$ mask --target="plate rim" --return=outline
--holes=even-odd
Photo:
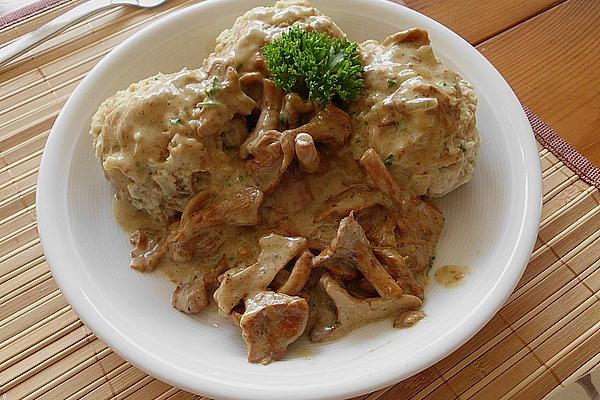
[[[506,265],[513,265],[497,283],[493,291],[483,298],[481,315],[471,325],[458,327],[457,338],[443,351],[439,351],[433,356],[426,356],[414,367],[402,375],[392,371],[381,373],[376,377],[368,375],[353,380],[352,386],[344,382],[316,388],[312,386],[295,393],[289,393],[289,389],[283,386],[266,391],[262,388],[259,393],[241,384],[235,385],[232,381],[225,385],[214,379],[205,379],[198,383],[198,376],[186,378],[184,372],[165,360],[158,360],[147,351],[121,335],[104,317],[82,290],[71,282],[67,272],[60,266],[65,257],[58,249],[65,236],[72,238],[70,230],[59,224],[53,211],[59,204],[62,189],[67,189],[68,182],[58,185],[51,179],[54,172],[65,169],[70,170],[70,159],[66,166],[50,156],[59,152],[60,127],[68,118],[68,114],[86,86],[90,85],[97,72],[110,62],[111,56],[122,52],[159,26],[181,17],[184,13],[221,6],[228,3],[237,3],[237,0],[206,0],[170,13],[157,19],[112,49],[87,75],[77,87],[61,110],[52,128],[42,156],[36,190],[36,205],[38,228],[44,253],[53,276],[62,293],[82,321],[115,352],[148,374],[170,384],[195,393],[201,390],[204,395],[220,398],[238,398],[239,394],[255,396],[264,399],[279,399],[283,395],[290,399],[311,398],[318,399],[357,395],[393,384],[419,372],[445,357],[471,338],[496,314],[514,289],[526,267],[537,236],[542,203],[542,186],[541,167],[532,129],[516,96],[508,84],[492,64],[467,42],[449,29],[425,15],[386,0],[347,0],[348,3],[379,3],[378,6],[390,9],[404,8],[403,12],[422,19],[461,42],[461,46],[468,46],[496,77],[511,100],[511,107],[519,118],[515,123],[529,134],[520,136],[523,163],[526,167],[525,208],[521,217],[520,240],[516,239],[512,254]],[[503,295],[492,298],[499,290]],[[124,338],[129,345],[123,343]]]

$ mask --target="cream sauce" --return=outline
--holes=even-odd
[[[394,321],[394,327],[399,328],[409,328],[414,326],[420,321],[426,317],[426,314],[419,310],[408,310],[403,312],[396,317]]]
[[[117,222],[126,233],[130,235],[138,229],[157,231],[161,230],[162,228],[161,224],[156,220],[143,211],[135,208],[129,201],[117,195],[115,195],[113,199],[113,213]]]
[[[450,288],[458,287],[463,283],[467,276],[470,272],[470,268],[465,266],[457,265],[445,265],[438,269],[435,274],[435,281],[439,284],[445,287]]]
[[[247,136],[246,118],[259,106],[240,88],[239,77],[245,72],[261,72],[260,48],[293,25],[342,37],[344,33],[328,18],[300,1],[290,5],[283,1],[272,7],[259,7],[239,18],[231,29],[218,36],[215,52],[208,57],[199,69],[152,77],[133,85],[104,104],[94,118],[92,129],[97,156],[102,161],[106,176],[112,181],[119,193],[113,211],[119,223],[129,234],[140,228],[152,235],[165,237],[171,222],[186,214],[198,193],[208,192],[213,196],[201,209],[189,211],[199,222],[211,209],[210,222],[193,232],[192,244],[203,249],[216,242],[215,248],[200,256],[197,251],[189,261],[170,249],[155,269],[176,283],[187,283],[201,277],[224,260],[229,268],[246,267],[258,261],[259,239],[273,233],[307,238],[311,250],[321,251],[335,236],[340,220],[353,209],[373,246],[394,246],[404,240],[404,249],[423,253],[429,259],[442,225],[434,217],[428,222],[421,208],[393,221],[391,201],[371,187],[357,160],[366,148],[374,147],[382,154],[406,155],[414,142],[422,146],[410,157],[401,160],[420,167],[408,173],[402,173],[399,161],[389,166],[399,180],[411,181],[415,176],[427,176],[426,159],[432,152],[446,156],[444,167],[465,155],[447,147],[435,113],[426,113],[461,90],[458,75],[445,69],[435,58],[428,44],[381,45],[367,41],[361,48],[365,69],[366,94],[352,105],[354,132],[349,144],[337,148],[326,141],[317,143],[319,168],[309,173],[293,161],[275,187],[262,186],[258,175],[239,154],[239,141]],[[260,223],[250,226],[238,226],[215,212],[216,206],[248,189],[263,188],[264,199],[258,211]],[[310,291],[309,300],[311,311],[309,326],[335,324],[337,316],[331,298],[316,284]],[[450,287],[458,285],[468,271],[463,266],[445,266],[436,271],[435,281]],[[366,226],[382,224],[392,220],[389,236],[394,236],[393,244],[379,242]],[[410,327],[426,316],[421,311],[409,310],[396,317],[395,326]],[[412,267],[416,286],[426,284],[427,279],[420,269]],[[364,208],[366,225],[361,222],[361,208],[366,201],[361,195],[379,198]],[[342,204],[359,204],[342,212],[323,214]],[[310,356],[308,347],[297,345],[296,355]],[[436,94],[422,92],[425,79]],[[417,302],[411,308],[419,307],[421,300],[412,296]],[[206,102],[220,101],[218,108]],[[431,248],[421,243],[426,240],[431,240]],[[286,129],[280,120],[277,131]],[[431,176],[423,181],[432,186]],[[283,142],[278,142],[285,157]],[[428,190],[416,188],[421,195]],[[443,120],[442,127],[452,123]],[[207,240],[207,231],[214,235]],[[399,281],[407,276],[398,274]]]
[[[289,346],[286,352],[286,358],[292,359],[295,358],[303,358],[309,360],[313,357],[315,348],[314,344],[311,342],[305,333],[304,335],[294,342]]]
[[[117,222],[128,235],[139,229],[151,232],[158,232],[162,230],[160,222],[153,218],[143,211],[133,207],[130,202],[116,195],[113,200],[113,213]],[[219,259],[211,258],[210,261],[201,264],[194,261],[175,261],[168,257],[163,257],[155,269],[163,274],[170,280],[176,283],[188,283],[203,275],[215,266]]]

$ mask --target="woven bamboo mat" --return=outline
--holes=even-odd
[[[0,392],[3,400],[28,399],[183,399],[202,398],[179,390],[146,375],[116,355],[81,322],[60,293],[48,269],[37,232],[35,209],[36,180],[41,155],[52,124],[68,96],[90,68],[115,45],[164,13],[193,1],[171,0],[167,6],[151,11],[117,9],[100,14],[51,41],[33,58],[26,58],[0,75]],[[583,171],[557,148],[555,137],[542,135],[547,128],[532,116],[532,121],[541,141],[555,153],[539,144],[539,152],[543,168],[544,204],[540,231],[535,250],[522,280],[501,311],[473,338],[454,353],[423,372],[394,386],[359,398],[364,400],[421,399],[540,399],[556,387],[585,373],[600,363],[600,193],[572,170]],[[6,43],[38,26],[77,3],[68,2],[0,30],[0,43]]]

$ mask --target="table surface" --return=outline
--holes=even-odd
[[[562,137],[596,165],[600,165],[600,9],[600,0],[403,0],[407,6],[430,16],[458,33],[471,43],[491,61],[505,77],[521,101],[546,122]],[[542,319],[524,323],[531,307],[539,305],[531,299],[544,298],[549,287],[538,284],[537,280],[550,280],[556,284],[550,288],[557,298],[565,298],[568,305],[556,303],[564,308],[588,298],[589,293],[577,286],[583,273],[576,268],[572,271],[548,267],[579,243],[581,235],[597,238],[586,247],[585,262],[578,262],[592,272],[597,265],[600,246],[599,230],[600,198],[597,193],[577,181],[577,177],[549,153],[542,151],[545,186],[544,198],[545,206],[539,238],[536,248],[537,260],[524,276],[507,311],[490,322],[492,328],[479,339],[474,341],[438,369],[451,377],[452,388],[462,388],[467,394],[471,384],[477,381],[482,370],[501,369],[505,362],[504,354],[517,345],[513,327],[523,324],[519,333],[533,338],[540,332],[530,327],[539,325]],[[55,42],[52,53],[43,51],[38,57],[40,69],[18,66],[1,74],[0,81],[7,93],[13,90],[17,93],[10,99],[24,104],[29,101],[42,112],[54,115],[85,72],[97,61],[98,53],[86,50],[89,44],[99,40],[106,49],[122,40],[122,36],[106,38],[99,32],[92,29],[89,35],[77,36],[79,31],[67,32],[63,36],[76,43],[62,47]],[[13,176],[22,177],[19,186],[35,188],[35,175],[29,176],[28,168],[35,170],[44,144],[37,141],[44,138],[54,118],[38,119],[37,114],[32,116],[33,123],[17,127],[8,122],[0,132],[0,157],[4,149],[16,147],[24,137],[33,139],[24,147],[31,147],[31,157],[12,169]],[[0,237],[0,265],[4,268],[2,255],[28,241],[37,240],[35,224],[23,217],[23,229],[20,219],[7,216],[22,208],[34,212],[34,189],[23,190],[24,195],[13,201],[24,203],[21,207],[2,199],[12,196],[11,188],[0,181],[0,228],[12,225],[6,240]],[[470,367],[454,375],[453,362],[489,340],[489,331],[494,334],[504,330],[510,333],[499,343],[497,351],[492,351]],[[162,384],[136,370],[122,382],[124,393],[135,393],[141,400]],[[46,17],[0,32],[0,45],[15,38],[81,2],[73,1],[48,12]],[[587,307],[573,324],[565,327],[566,333],[594,330],[586,325],[597,318],[599,305],[591,307],[587,299],[579,308]],[[44,280],[42,285],[34,286],[49,276],[46,265],[30,268],[36,279],[29,285],[40,299],[55,289],[54,284]],[[60,102],[37,96],[38,87],[18,87],[29,75],[43,74],[52,93]],[[14,363],[10,372],[18,380],[32,379],[44,382],[40,372],[51,360],[31,369],[29,364]],[[557,369],[558,376],[543,374],[535,380],[541,386],[552,387],[574,372],[571,364]],[[52,75],[71,61],[67,55],[74,47],[82,48],[83,62],[71,66],[59,86]],[[20,309],[22,293],[0,306],[0,320]],[[91,334],[85,326],[66,335],[64,341],[86,344]],[[385,394],[385,399],[394,399],[409,387],[421,388],[423,375]],[[594,341],[588,340],[576,350],[585,358],[592,358],[600,336],[595,334]],[[571,208],[565,217],[557,218],[558,209],[581,194],[585,204],[578,208]],[[522,369],[524,376],[530,373],[528,365],[543,361],[533,359],[537,354],[530,353],[512,369]],[[0,114],[4,112],[6,121],[17,121],[20,108],[10,106],[4,111],[0,102]],[[57,323],[64,327],[79,326],[74,315],[65,313]],[[559,232],[567,232],[558,251],[547,245]],[[94,338],[93,343],[95,356],[110,354],[110,350]],[[116,364],[115,373],[125,369],[118,357],[111,355],[106,357],[105,365]],[[48,308],[61,309],[67,305],[62,298],[53,297]],[[447,398],[445,392],[450,386],[442,385],[429,398]],[[6,287],[12,287],[28,276],[14,274],[18,277],[2,284]],[[12,163],[19,152],[6,155],[0,162]],[[566,227],[577,219],[586,220],[570,231]],[[381,391],[359,399],[378,399],[385,391]],[[191,395],[178,391],[174,398],[191,399]],[[589,284],[589,291],[599,291],[600,284]],[[22,398],[16,395],[5,397],[0,388],[0,399]],[[36,247],[34,256],[42,259],[41,250]],[[0,334],[0,341],[12,332],[6,330]],[[531,392],[527,398],[538,399],[540,394]],[[546,307],[549,314],[560,311]],[[549,358],[554,356],[552,352],[544,348]],[[15,382],[14,393],[21,393]],[[504,375],[497,380],[514,378]],[[130,18],[142,21],[141,15]],[[479,398],[486,398],[486,392],[482,392]],[[77,352],[68,357],[80,357]],[[9,127],[20,136],[9,132]],[[594,282],[600,282],[596,273]],[[4,170],[0,167],[0,180]],[[0,386],[5,377],[0,376]],[[116,25],[126,24],[117,20]],[[23,254],[23,261],[30,255]],[[54,376],[51,370],[46,376]],[[135,392],[141,386],[144,391]],[[35,392],[28,396],[34,399]]]

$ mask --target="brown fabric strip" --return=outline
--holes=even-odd
[[[523,107],[531,125],[535,136],[539,143],[555,155],[560,160],[571,169],[583,180],[596,188],[600,189],[600,169],[592,163],[558,135],[554,130],[545,123],[533,112],[523,105]]]
[[[40,0],[0,16],[0,29],[4,28],[50,9],[68,2],[72,0]]]

